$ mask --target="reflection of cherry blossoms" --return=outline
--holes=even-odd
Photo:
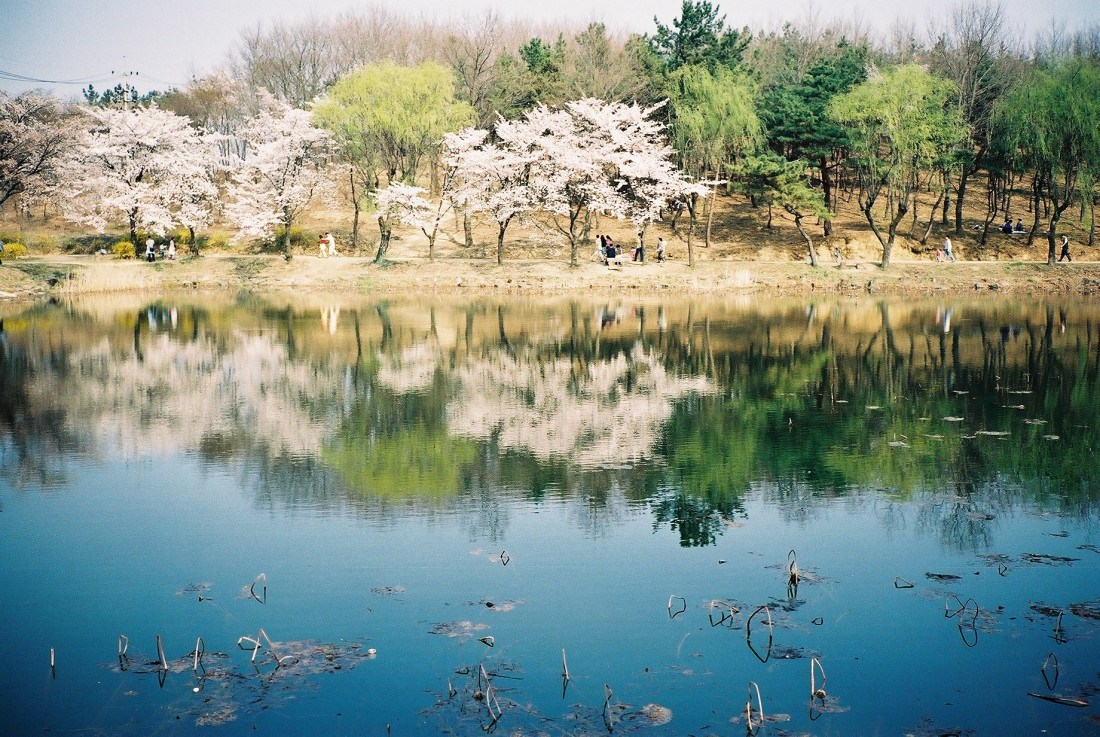
[[[668,372],[654,353],[646,351],[637,343],[629,355],[622,353],[612,359],[588,363],[587,369],[577,369],[569,359],[548,361],[532,352],[512,356],[501,354],[493,360],[468,363],[454,370],[464,390],[449,412],[450,432],[480,438],[495,437],[501,447],[527,451],[539,457],[571,456],[584,466],[637,461],[649,456],[664,422],[671,416],[674,401],[692,393],[711,393],[715,389],[705,377],[684,377]]]
[[[103,452],[124,458],[199,448],[205,453],[216,453],[221,446],[240,448],[261,446],[278,455],[302,456],[316,454],[330,430],[318,416],[311,416],[300,400],[305,396],[320,404],[343,391],[340,381],[318,381],[315,368],[305,362],[288,360],[286,347],[267,336],[242,333],[229,346],[208,342],[179,343],[165,333],[143,340],[141,356],[120,359],[106,342],[89,346],[70,358],[81,378],[78,389],[61,377],[41,376],[33,386],[43,407],[62,398],[78,431],[92,433],[91,442],[99,442]]]

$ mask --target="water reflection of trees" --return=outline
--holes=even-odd
[[[422,305],[398,301],[352,305],[280,306],[249,296],[225,304],[197,306],[161,300],[118,307],[45,305],[8,319],[0,354],[0,427],[4,440],[4,474],[44,474],[50,466],[34,463],[69,449],[125,456],[191,451],[211,464],[241,463],[260,503],[351,506],[380,517],[396,506],[465,511],[473,528],[500,536],[507,525],[506,497],[573,504],[575,521],[595,536],[615,517],[647,508],[657,527],[669,526],[685,545],[709,545],[755,496],[777,503],[785,516],[813,515],[816,499],[882,489],[900,501],[923,494],[961,501],[923,506],[918,525],[954,545],[980,545],[989,521],[1021,495],[1079,513],[1093,510],[1097,493],[1096,448],[1100,347],[1095,308],[997,304],[915,305],[893,302],[748,305],[444,302]]]

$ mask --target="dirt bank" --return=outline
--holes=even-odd
[[[942,264],[926,261],[899,261],[885,271],[869,261],[848,261],[815,268],[793,261],[701,262],[692,268],[681,262],[630,264],[611,269],[591,261],[572,268],[565,261],[515,260],[499,265],[491,261],[452,258],[429,261],[422,259],[394,260],[381,267],[365,257],[320,258],[300,255],[288,262],[279,256],[210,254],[199,258],[151,263],[116,260],[108,256],[51,255],[6,261],[0,268],[0,299],[26,301],[52,296],[121,292],[178,290],[244,290],[266,293],[301,292],[341,295],[491,294],[536,294],[540,295],[625,293],[678,296],[750,293],[773,295],[852,294],[926,295],[994,290],[1014,294],[1100,295],[1100,263],[1078,262],[1050,267],[1038,262],[963,262]]]

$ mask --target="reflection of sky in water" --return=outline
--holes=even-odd
[[[157,312],[157,331],[140,334],[140,356],[130,349],[132,326],[82,341],[75,330],[19,384],[6,363],[8,415],[35,419],[18,430],[46,437],[60,425],[55,473],[44,479],[18,473],[48,441],[32,442],[3,425],[0,545],[7,599],[1,611],[0,735],[88,729],[116,734],[205,733],[204,716],[228,719],[218,733],[435,733],[482,734],[484,709],[463,669],[492,671],[505,712],[501,732],[600,731],[604,684],[612,687],[622,734],[734,734],[748,681],[760,684],[766,713],[790,717],[768,728],[795,734],[1093,733],[1100,705],[1074,709],[1028,697],[1030,691],[1097,700],[1100,621],[1068,611],[1096,598],[1095,480],[1086,468],[1052,480],[1041,472],[1075,461],[1090,418],[1064,396],[1088,396],[1089,382],[1070,386],[1080,336],[1072,322],[1052,369],[1065,385],[1048,390],[1024,352],[1043,331],[1022,318],[955,310],[950,336],[961,335],[952,386],[918,387],[947,366],[910,364],[920,381],[890,371],[925,343],[934,362],[944,333],[931,308],[918,329],[895,327],[895,355],[874,330],[849,365],[843,350],[813,364],[818,336],[776,324],[761,360],[722,382],[712,376],[724,350],[739,359],[737,331],[761,339],[727,315],[728,332],[712,327],[714,363],[690,363],[703,344],[674,341],[688,331],[674,309],[657,336],[599,337],[608,343],[577,361],[535,336],[485,348],[432,314],[440,339],[426,339],[422,314],[394,327],[384,349],[366,311],[330,311],[313,327],[234,326],[180,341],[168,311]],[[364,433],[386,433],[402,410],[480,444],[453,494],[422,502],[349,495],[320,450],[352,422],[368,422]],[[275,679],[268,659],[257,674],[235,642],[262,629],[286,648],[327,647],[335,665],[287,670]],[[684,496],[720,527],[705,543],[691,548],[655,510]],[[152,661],[158,633],[174,666],[161,688],[149,667],[117,671],[118,635],[129,636],[133,657]],[[200,635],[226,675],[210,679],[199,694],[184,660]],[[830,710],[811,722],[808,702],[810,657],[818,656],[827,673]],[[668,424],[700,421],[684,405],[711,421],[676,453],[661,444]],[[753,652],[746,645],[745,620],[763,603],[773,611],[772,642],[754,622]],[[736,606],[732,629],[709,626],[707,605],[716,598]],[[792,549],[805,576],[794,598],[788,598],[784,566]],[[672,709],[668,726],[631,721],[647,703]],[[978,618],[944,617],[950,595],[977,602]],[[266,605],[239,596],[261,571],[269,583]],[[1058,687],[1047,689],[1039,669],[1052,651],[1061,663]],[[1025,325],[1020,341],[1001,346],[1001,324]],[[839,394],[832,405],[805,387],[817,380]],[[666,605],[672,595],[683,597],[686,611],[670,619]],[[1065,610],[1061,643],[1046,608]],[[886,389],[864,380],[883,362]],[[573,679],[562,699],[561,650]],[[376,648],[376,658],[351,661],[353,649]],[[746,468],[751,480],[742,489],[727,477]],[[697,475],[694,497],[683,492],[689,474]],[[346,338],[355,323],[362,348]]]

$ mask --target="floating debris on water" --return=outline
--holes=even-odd
[[[980,435],[996,437],[1005,437],[1010,436],[1010,432],[1006,431],[977,430],[975,434]]]
[[[1052,566],[1061,565],[1069,565],[1080,560],[1079,558],[1066,557],[1047,554],[1031,553],[1030,552],[1021,554],[1020,559],[1025,562],[1036,564]]]
[[[1041,603],[1035,603],[1030,606],[1030,610],[1047,617],[1057,617],[1063,614],[1062,608],[1051,606]]]
[[[212,588],[212,584],[209,582],[195,582],[186,585],[175,592],[175,596],[186,596],[198,594],[200,595],[205,593]]]
[[[525,603],[523,600],[508,600],[496,601],[485,599],[477,601],[468,601],[466,605],[475,606],[481,606],[487,609],[499,612],[508,612],[513,611],[516,607]]]
[[[672,712],[669,708],[656,704],[651,703],[644,706],[638,710],[637,715],[649,723],[650,726],[662,726],[672,721]],[[626,719],[628,717],[624,717],[620,722]]]
[[[1071,613],[1079,617],[1096,620],[1100,620],[1100,601],[1090,601],[1071,605],[1069,609]]]
[[[1029,692],[1028,696],[1044,700],[1061,705],[1076,707],[1080,708],[1089,706],[1089,702],[1081,698],[1063,696],[1056,694],[1044,694]]]
[[[966,418],[955,416],[945,416],[942,420],[949,422],[964,422]]]
[[[929,579],[942,582],[956,581],[961,580],[961,576],[953,574],[926,572],[925,575]]]
[[[404,586],[380,586],[378,587],[372,587],[370,591],[379,596],[391,596],[407,592]]]
[[[436,624],[429,630],[429,634],[443,635],[449,637],[471,637],[477,632],[489,629],[488,625],[480,623],[476,624],[468,620],[464,621],[455,621]]]

